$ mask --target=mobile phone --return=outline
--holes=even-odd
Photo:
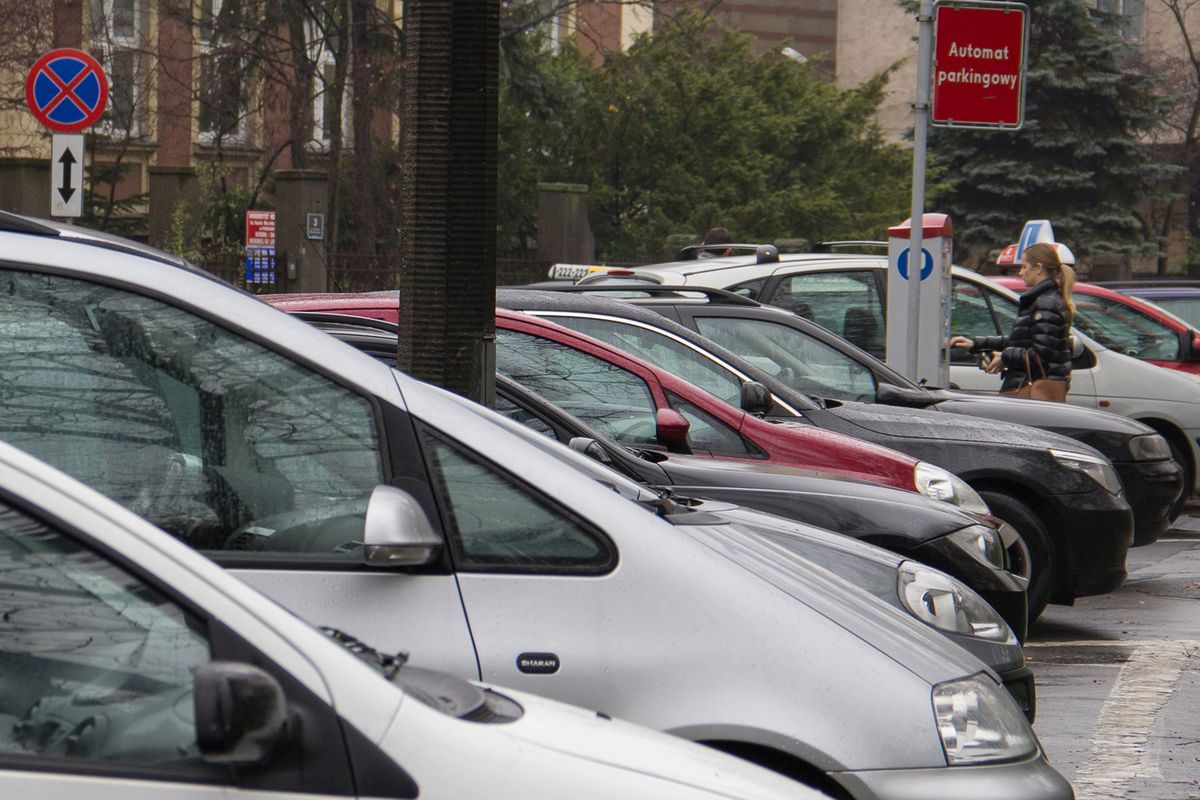
[[[993,356],[993,351],[983,351],[979,353],[979,360],[978,367],[985,371],[990,364]]]

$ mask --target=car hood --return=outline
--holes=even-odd
[[[798,800],[819,800],[823,795],[745,761],[695,744],[684,739],[660,733],[594,712],[541,697],[500,687],[487,687],[518,702],[525,711],[520,720],[504,727],[505,734],[541,749],[696,788],[696,797],[707,795],[761,800],[791,798]]]
[[[787,595],[825,617],[931,685],[956,677],[989,669],[974,656],[936,631],[893,606],[882,601],[831,572],[820,567],[775,539],[779,531],[778,523],[743,519],[723,525],[684,526],[688,533],[704,544]]]
[[[857,538],[877,537],[884,532],[900,536],[910,548],[976,523],[977,519],[948,503],[933,500],[920,494],[871,483],[813,475],[802,471],[762,464],[683,456],[673,456],[657,465],[671,478],[673,493],[727,501]]]
[[[1131,460],[1131,451],[1128,443],[1130,438],[1156,433],[1153,429],[1138,421],[1109,412],[1061,403],[1038,403],[1011,398],[975,395],[947,390],[936,390],[937,410],[972,417],[1026,425],[1054,432],[1088,444],[1115,462]]]
[[[1052,432],[1020,424],[956,415],[921,409],[902,408],[854,402],[846,402],[831,406],[826,410],[843,421],[876,434],[906,438],[1005,445],[1030,449],[1044,450],[1048,447],[1057,447],[1076,451],[1092,449],[1076,441]]]

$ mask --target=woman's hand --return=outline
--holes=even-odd
[[[984,368],[987,374],[996,374],[1002,371],[1004,367],[1001,353],[992,353],[991,359]]]
[[[949,346],[952,348],[965,349],[969,350],[973,347],[974,343],[972,339],[964,336],[952,336],[949,341]]]

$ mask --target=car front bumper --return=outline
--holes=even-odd
[[[903,770],[882,770],[830,773],[856,800],[1006,800],[1073,800],[1074,794],[1070,783],[1048,763],[1041,750],[1035,754],[1019,761],[985,765]]]
[[[1170,526],[1170,511],[1183,489],[1183,470],[1171,459],[1154,461],[1113,462],[1134,515],[1134,538],[1131,546],[1137,547],[1154,543]]]
[[[1052,506],[1052,516],[1056,523],[1049,530],[1059,563],[1056,569],[1058,581],[1051,598],[1052,603],[1072,604],[1076,598],[1109,593],[1120,587],[1126,578],[1126,556],[1133,539],[1133,512],[1124,499],[1099,488],[1095,491],[1078,494],[1050,495],[1045,498]]]

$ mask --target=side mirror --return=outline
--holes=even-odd
[[[608,453],[603,446],[593,439],[588,437],[573,437],[569,440],[568,445],[571,449],[581,453],[601,463],[606,464],[611,463],[611,459]]]
[[[388,567],[427,565],[438,558],[444,544],[442,538],[433,527],[424,511],[414,497],[404,490],[389,485],[379,485],[373,491],[368,503],[365,521],[364,543],[366,563],[371,566]]]
[[[923,408],[932,405],[936,399],[923,389],[912,389],[887,383],[880,383],[877,388],[876,401],[882,404],[896,406]]]
[[[1193,362],[1200,361],[1200,332],[1190,330],[1185,334],[1187,345],[1185,349],[1185,360]]]
[[[688,442],[688,434],[690,430],[690,423],[676,410],[669,408],[660,408],[656,414],[656,437],[659,443],[663,445],[671,452],[684,453],[690,453],[690,446]]]
[[[1071,346],[1071,356],[1073,360],[1081,357],[1084,353],[1085,349],[1080,337],[1076,336],[1073,331],[1070,336]]]
[[[249,765],[264,762],[288,737],[288,718],[286,698],[278,682],[265,671],[252,665],[234,662],[212,661],[199,668],[194,679],[194,709],[198,750],[204,760],[212,763]]]
[[[770,391],[764,384],[756,381],[747,381],[741,385],[740,408],[751,415],[764,415],[768,413],[774,404]]]

